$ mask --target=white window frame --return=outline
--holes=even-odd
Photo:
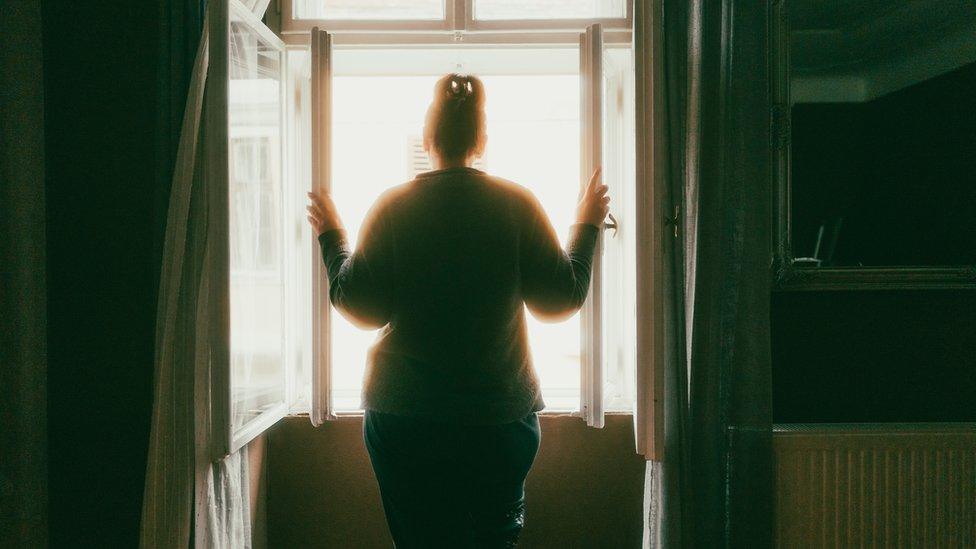
[[[331,134],[332,104],[332,36],[324,30],[314,28],[310,31],[311,53],[311,110],[312,122],[311,140],[312,184],[318,192],[331,193],[332,167]],[[336,419],[332,395],[331,331],[333,313],[330,300],[327,272],[321,258],[318,242],[313,240],[312,281],[312,377],[310,419],[314,426],[320,426],[324,421]]]
[[[581,383],[580,414],[588,426],[600,428],[604,426],[604,404],[603,392],[604,384],[602,255],[604,230],[600,230],[597,237],[596,249],[593,256],[589,293],[580,313],[581,317]],[[580,186],[584,189],[595,169],[602,165],[603,123],[602,117],[603,101],[603,51],[602,28],[599,22],[588,26],[579,38],[580,50],[580,101],[581,153]]]
[[[625,16],[617,18],[575,18],[553,19],[499,19],[483,20],[475,19],[474,14],[476,0],[452,0],[464,6],[464,15],[463,26],[455,30],[465,31],[578,31],[586,29],[594,25],[600,25],[601,29],[621,29],[628,30],[632,27],[633,15],[633,0],[625,0]]]
[[[602,428],[605,423],[603,339],[602,324],[602,244],[604,231],[600,231],[592,271],[590,290],[581,312],[580,408],[571,414],[583,418],[588,426]],[[591,23],[583,31],[572,34],[580,52],[581,112],[581,187],[586,185],[595,167],[601,165],[603,140],[602,133],[604,32],[600,23]],[[328,192],[331,187],[331,112],[332,47],[337,43],[337,34],[315,26],[307,35],[311,50],[312,154],[312,178],[323,192]],[[314,310],[313,329],[312,397],[309,416],[312,423],[317,426],[329,420],[356,412],[338,412],[334,409],[331,378],[331,331],[332,317],[325,271],[316,248],[314,252],[312,302]],[[523,45],[518,41],[522,34],[495,35],[507,39],[496,44]],[[367,47],[374,42],[355,45]]]
[[[230,154],[229,109],[229,47],[231,14],[243,21],[254,31],[279,51],[281,74],[280,96],[282,133],[280,158],[285,158],[285,85],[287,68],[284,42],[275,34],[247,7],[238,0],[210,0],[208,7],[209,63],[205,104],[204,141],[208,211],[208,260],[213,268],[208,290],[211,323],[209,327],[210,357],[210,450],[212,459],[217,460],[237,451],[288,413],[288,373],[292,367],[284,363],[281,384],[285,397],[282,403],[265,411],[235,431],[233,424],[230,288],[229,215]],[[286,184],[283,162],[278,167],[282,184]]]
[[[300,19],[295,17],[295,0],[279,0],[282,17],[282,34],[299,34],[308,35],[313,28],[328,32],[339,31],[404,32],[437,31],[447,32],[455,30],[456,12],[458,2],[454,0],[444,0],[444,19],[403,19],[399,20],[367,19],[362,20],[350,19]]]

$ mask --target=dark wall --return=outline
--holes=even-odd
[[[825,104],[798,104],[793,108],[792,149],[794,256],[812,255],[818,226],[822,221],[843,216],[834,262],[841,265],[957,265],[976,264],[976,62],[956,70],[865,103]]]
[[[641,543],[645,460],[634,452],[633,421],[630,415],[608,415],[604,429],[587,428],[579,418],[542,415],[540,419],[542,434],[541,448],[526,482],[526,524],[519,547],[524,549],[581,548],[638,548]],[[314,429],[306,418],[286,418],[270,431],[268,458],[268,537],[271,547],[348,548],[365,549],[390,547],[392,543],[384,518],[379,492],[362,437],[362,417],[343,418]]]
[[[772,312],[773,389],[774,423],[833,422],[976,421],[976,291],[950,291],[845,292],[774,293]]]
[[[4,393],[0,400],[0,547],[47,547],[47,539],[46,288],[43,104],[43,52],[40,4],[31,2],[6,2],[0,5],[0,387]]]
[[[154,319],[159,271],[153,236],[159,234],[158,195],[157,120],[160,2],[133,2],[129,0],[44,1],[43,10],[48,272],[50,546],[55,547],[133,547],[137,545],[152,396]]]

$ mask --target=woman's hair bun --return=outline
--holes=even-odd
[[[462,101],[472,94],[473,94],[473,86],[469,77],[458,75],[450,79],[449,86],[447,89],[448,96],[453,99]]]
[[[451,158],[463,158],[481,145],[485,131],[484,90],[482,81],[476,76],[451,73],[440,78],[435,87],[434,98],[427,113],[425,128],[425,135],[441,155]]]

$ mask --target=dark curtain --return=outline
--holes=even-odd
[[[47,543],[47,356],[44,151],[41,6],[39,2],[4,2],[0,11],[0,388],[3,392],[0,402],[0,547],[45,547]]]
[[[688,467],[684,519],[688,547],[768,547],[772,545],[771,396],[769,324],[770,284],[770,139],[769,135],[768,2],[730,0],[713,1],[695,0],[689,6],[687,142],[685,165],[686,195],[687,322],[690,327],[690,386]]]
[[[662,208],[668,218],[666,232],[673,236],[664,250],[665,340],[666,344],[664,381],[665,451],[661,477],[660,533],[657,537],[662,547],[683,547],[690,538],[689,529],[691,518],[688,507],[689,499],[683,495],[688,486],[688,386],[685,317],[685,231],[679,224],[685,209],[684,198],[687,176],[689,70],[693,66],[689,61],[689,48],[693,30],[690,26],[691,4],[686,0],[663,1],[664,104],[666,115],[667,164],[666,171],[667,184],[666,201]]]
[[[155,222],[153,236],[153,255],[157,268],[161,262],[170,191],[185,106],[193,65],[202,31],[206,4],[205,0],[160,0],[161,20],[158,71],[158,129],[156,144],[156,181],[153,198]]]
[[[185,190],[179,190],[177,200],[171,203],[180,156],[181,137],[188,109],[195,113],[199,105],[190,102],[192,79],[201,44],[206,6],[203,0],[161,0],[157,71],[157,117],[155,181],[153,199],[153,255],[157,302],[153,389],[153,409],[150,431],[140,533],[140,547],[194,546],[192,531],[197,518],[194,514],[194,487],[195,431],[192,427],[194,414],[195,348],[192,344],[174,345],[173,341],[193,341],[196,331],[187,314],[177,316],[175,321],[159,311],[196,310],[202,254],[191,254],[183,261],[186,242],[177,238],[167,244],[167,224],[172,223],[185,227],[187,238],[199,243],[202,224],[187,221],[199,218],[200,199],[191,200]],[[202,162],[193,162],[188,177],[202,173]],[[180,261],[163,258],[168,246],[170,254],[180,255]],[[183,155],[199,155],[198,147],[190,144],[190,152],[182,151]],[[160,363],[181,365],[163,372]],[[160,330],[165,326],[170,330],[166,338],[160,338]],[[175,279],[170,274],[173,269],[178,273]],[[202,192],[194,185],[195,196]]]

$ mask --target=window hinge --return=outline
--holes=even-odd
[[[671,226],[672,228],[674,238],[678,238],[679,232],[680,204],[675,204],[673,210],[673,217],[665,216],[664,222],[666,227]]]

